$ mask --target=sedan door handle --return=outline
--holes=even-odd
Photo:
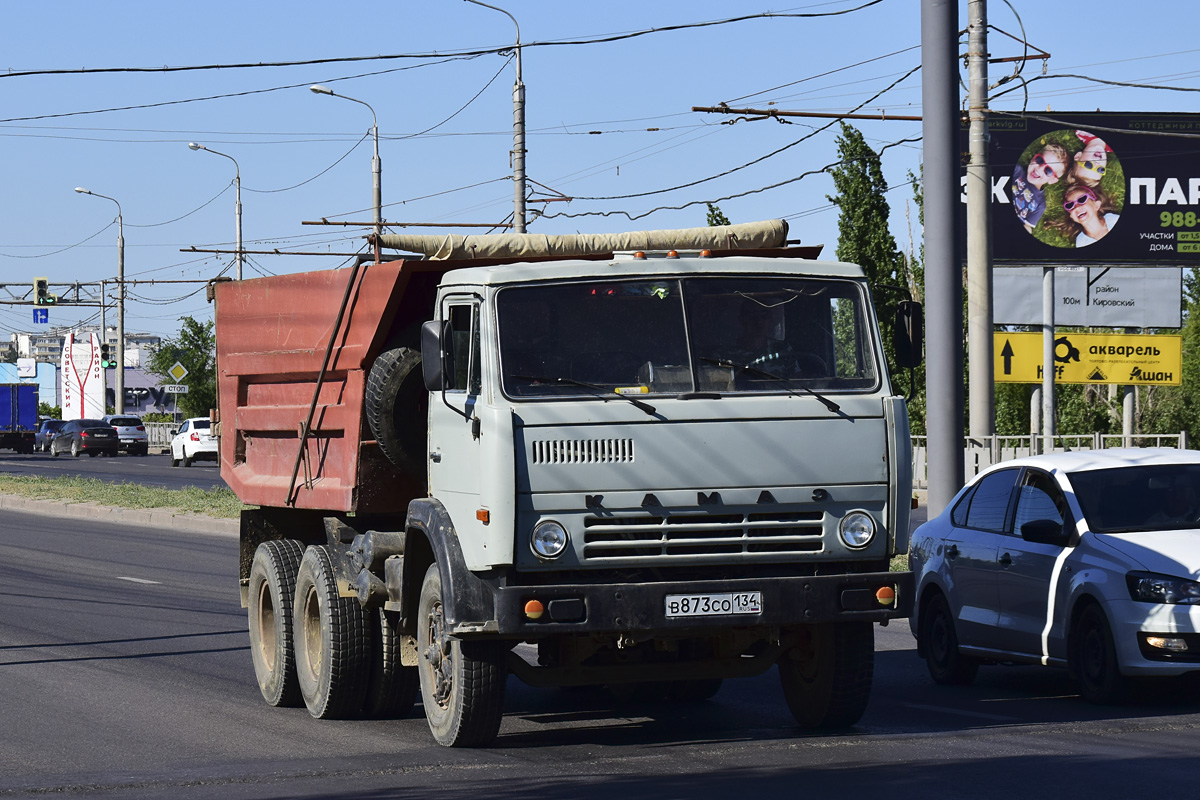
[[[999,560],[999,564],[1005,567],[1011,566],[1012,562],[1012,559],[1010,554],[1007,552],[1000,556]]]
[[[952,559],[956,558],[959,554],[959,550],[956,545],[952,544],[946,548],[945,554],[948,559]]]

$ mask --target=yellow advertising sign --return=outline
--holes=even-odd
[[[1148,335],[1056,333],[1054,352],[1055,383],[1145,385],[1181,385],[1182,337],[1175,335]],[[1043,370],[1043,333],[994,333],[994,373],[996,382],[1041,383]]]

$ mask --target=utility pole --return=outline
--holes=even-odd
[[[958,39],[958,0],[921,0],[923,154],[925,191],[927,415],[928,447],[928,508],[930,517],[942,512],[964,481],[964,420],[962,324],[962,283],[960,266],[959,180]]]
[[[968,359],[970,408],[969,433],[972,438],[990,437],[995,431],[993,316],[993,291],[989,205],[991,200],[988,149],[987,113],[988,107],[988,68],[986,0],[968,0],[969,163],[967,169],[967,265]]]
[[[501,8],[476,0],[467,1],[502,13],[509,17],[516,27],[515,62],[515,81],[513,89],[514,121],[514,141],[512,154],[512,160],[514,187],[514,212],[513,229],[515,233],[526,233],[526,227],[525,120],[525,88],[522,78],[522,50],[519,25],[513,15]]]

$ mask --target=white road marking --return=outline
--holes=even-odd
[[[142,578],[118,576],[117,579],[141,584],[149,584],[158,585],[162,582]]]

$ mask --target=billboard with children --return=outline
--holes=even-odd
[[[989,122],[993,260],[1024,263],[1173,265],[1200,264],[1200,115],[1137,113],[1044,113],[1018,115],[993,114]],[[967,139],[964,125],[962,147],[966,164]]]

